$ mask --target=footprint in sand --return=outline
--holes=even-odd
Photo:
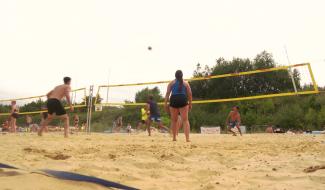
[[[72,156],[61,154],[63,153],[49,153],[45,151],[47,150],[33,148],[27,147],[28,148],[24,148],[23,150],[28,153],[33,153],[44,154],[44,156],[50,158],[54,160],[65,160],[71,157]]]
[[[72,156],[62,154],[60,153],[56,154],[48,154],[43,156],[50,158],[54,160],[65,160],[71,157]]]
[[[305,169],[304,170],[305,173],[309,173],[314,172],[318,170],[325,169],[325,165],[321,165],[323,166],[312,166]]]
[[[23,149],[23,150],[28,153],[46,153],[46,151],[42,149],[38,149],[34,148],[36,149],[28,147],[26,148]]]

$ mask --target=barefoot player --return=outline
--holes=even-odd
[[[66,96],[66,100],[70,107],[70,110],[73,111],[74,109],[71,103],[70,95],[71,89],[70,85],[71,83],[71,78],[69,77],[64,77],[64,84],[57,86],[51,91],[47,94],[48,102],[47,100],[48,116],[41,124],[41,127],[38,133],[39,136],[42,136],[42,133],[46,126],[52,121],[55,116],[59,117],[60,119],[64,121],[64,137],[68,137],[69,123],[69,118],[61,102],[60,101]]]
[[[148,135],[151,136],[151,124],[152,122],[156,122],[157,123],[160,130],[162,132],[163,130],[168,131],[170,130],[162,124],[159,110],[158,105],[156,101],[154,101],[154,99],[152,95],[150,95],[148,99],[147,106],[147,108],[145,109],[149,110],[149,119],[147,123],[147,125]]]
[[[226,120],[226,124],[228,127],[228,131],[232,132],[235,137],[236,135],[236,134],[232,129],[236,127],[238,130],[241,136],[242,136],[242,133],[240,127],[241,122],[241,118],[239,112],[239,108],[238,106],[234,106],[232,109],[232,110],[229,114]]]

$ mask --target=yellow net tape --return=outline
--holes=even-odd
[[[277,94],[259,95],[246,97],[230,98],[222,99],[202,100],[198,100],[191,102],[194,104],[214,103],[223,102],[239,101],[248,100],[268,98],[299,95],[314,94],[319,93],[317,84],[314,77],[310,64],[311,63],[303,63],[301,64],[297,64],[288,66],[284,66],[272,68],[262,69],[251,71],[226,74],[210,76],[205,77],[201,77],[186,79],[185,80],[189,82],[194,81],[214,79],[239,76],[270,72],[280,70],[287,70],[294,67],[298,67],[307,66],[313,84],[314,90],[311,91],[297,92],[281,93]],[[171,81],[160,81],[156,82],[134,83],[128,84],[106,85],[99,85],[95,101],[95,105],[102,106],[138,106],[145,105],[145,103],[121,103],[111,102],[97,104],[97,99],[99,96],[100,88],[106,87],[107,88],[114,87],[137,86],[144,85],[161,84],[165,84]],[[157,104],[163,104],[163,101]]]
[[[34,96],[21,98],[9,99],[0,99],[0,103],[3,102],[9,102],[13,101],[26,100],[40,98],[44,98],[47,96],[45,95],[42,95],[38,96]],[[76,89],[73,89],[71,92],[72,94],[79,91],[83,91],[83,96],[84,100],[85,100],[83,104],[79,105],[75,105],[72,107],[77,108],[81,108],[86,107],[86,96],[87,96],[86,92],[86,88],[80,88]],[[47,110],[39,110],[39,111],[21,112],[18,113],[21,115],[25,115],[36,114],[40,113],[47,112]],[[6,116],[10,115],[10,113],[0,113],[0,116]],[[69,107],[65,107],[65,109],[69,109]]]

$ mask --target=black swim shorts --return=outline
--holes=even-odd
[[[176,95],[172,95],[170,98],[170,107],[176,108],[180,108],[184,107],[188,105],[188,100],[186,95],[182,94],[178,94]]]
[[[59,100],[57,99],[48,99],[47,106],[48,110],[48,114],[52,115],[53,114],[55,113],[58,116],[65,115],[66,113],[66,112],[63,106]]]

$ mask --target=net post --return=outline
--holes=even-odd
[[[93,85],[91,85],[89,89],[89,95],[88,99],[87,112],[87,134],[90,134],[91,130],[91,121],[92,111],[92,107],[93,91]]]
[[[295,93],[298,93],[295,81],[293,75],[293,73],[290,66],[289,70],[289,74],[291,78]]]
[[[307,64],[310,75],[313,83],[314,91],[317,93],[319,93],[318,87],[313,73],[310,63]]]
[[[297,89],[294,79],[292,71],[292,67],[294,66],[291,66],[291,64],[288,53],[286,46],[284,46],[285,51],[289,65],[288,70],[289,74],[291,78],[295,93],[299,92],[297,90]]]

